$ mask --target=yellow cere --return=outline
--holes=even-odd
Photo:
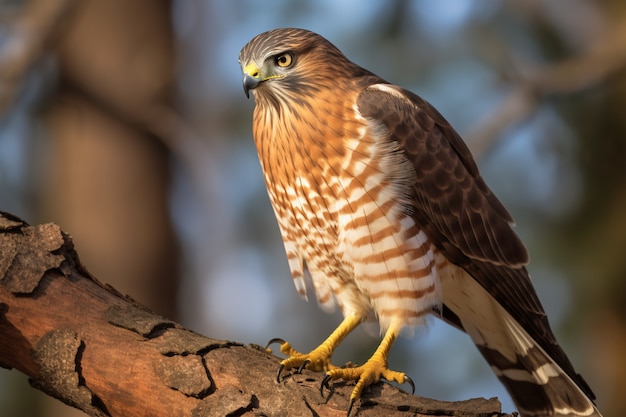
[[[260,74],[258,66],[253,62],[250,63],[244,67],[243,72],[248,75],[252,77],[257,78],[261,75]]]

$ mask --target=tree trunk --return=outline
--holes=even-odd
[[[73,246],[71,237],[54,224],[31,226],[11,215],[0,212],[0,366],[14,368],[28,375],[33,386],[93,416],[305,416],[342,416],[347,411],[352,384],[335,382],[332,391],[321,395],[319,389],[323,375],[306,371],[301,374],[287,374],[279,384],[274,380],[280,360],[260,347],[204,337],[154,313],[91,276],[81,264]],[[479,399],[449,403],[409,395],[386,383],[378,383],[366,391],[352,413],[361,416],[495,416],[500,415],[500,401]]]

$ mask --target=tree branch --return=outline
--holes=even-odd
[[[259,347],[204,337],[154,313],[91,276],[80,263],[70,237],[53,224],[30,226],[14,216],[0,212],[0,366],[14,368],[28,375],[33,386],[93,416],[267,416],[337,416],[346,413],[353,384],[335,383],[333,392],[322,397],[319,391],[322,375],[304,371],[301,375],[289,374],[279,384],[274,381],[279,359]],[[478,399],[449,403],[409,395],[388,384],[379,383],[367,390],[354,414],[361,416],[435,416],[446,415],[483,417],[500,415],[500,404],[497,399]]]

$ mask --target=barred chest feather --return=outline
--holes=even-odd
[[[279,224],[293,280],[299,294],[306,299],[308,287],[313,289],[320,305],[327,311],[339,306],[344,315],[355,313],[378,319],[382,332],[395,320],[405,327],[422,324],[426,315],[442,302],[434,247],[412,219],[410,201],[415,175],[412,167],[395,141],[391,140],[386,129],[363,118],[355,107],[342,114],[356,114],[356,121],[334,120],[320,108],[316,118],[302,116],[302,112],[273,117],[273,112],[256,107],[255,139],[270,199]],[[295,121],[296,125],[283,125],[279,120]]]

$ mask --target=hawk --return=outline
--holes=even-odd
[[[467,333],[511,395],[522,416],[599,416],[591,389],[575,370],[555,338],[525,267],[529,259],[525,247],[512,229],[513,219],[483,180],[468,148],[458,134],[436,109],[417,95],[388,82],[347,59],[338,48],[317,33],[290,27],[261,33],[244,46],[239,55],[245,93],[254,95],[253,133],[269,196],[279,225],[293,281],[299,294],[305,298],[310,287],[323,309],[340,308],[345,319],[327,339],[311,352],[303,354],[281,339],[281,351],[287,355],[278,372],[292,368],[327,372],[322,386],[335,379],[356,380],[348,414],[365,387],[382,379],[412,384],[406,374],[388,369],[387,358],[392,344],[403,329],[422,325],[428,315],[435,315]],[[367,363],[355,368],[338,368],[331,363],[332,352],[353,329],[366,320],[377,320],[384,338]]]

